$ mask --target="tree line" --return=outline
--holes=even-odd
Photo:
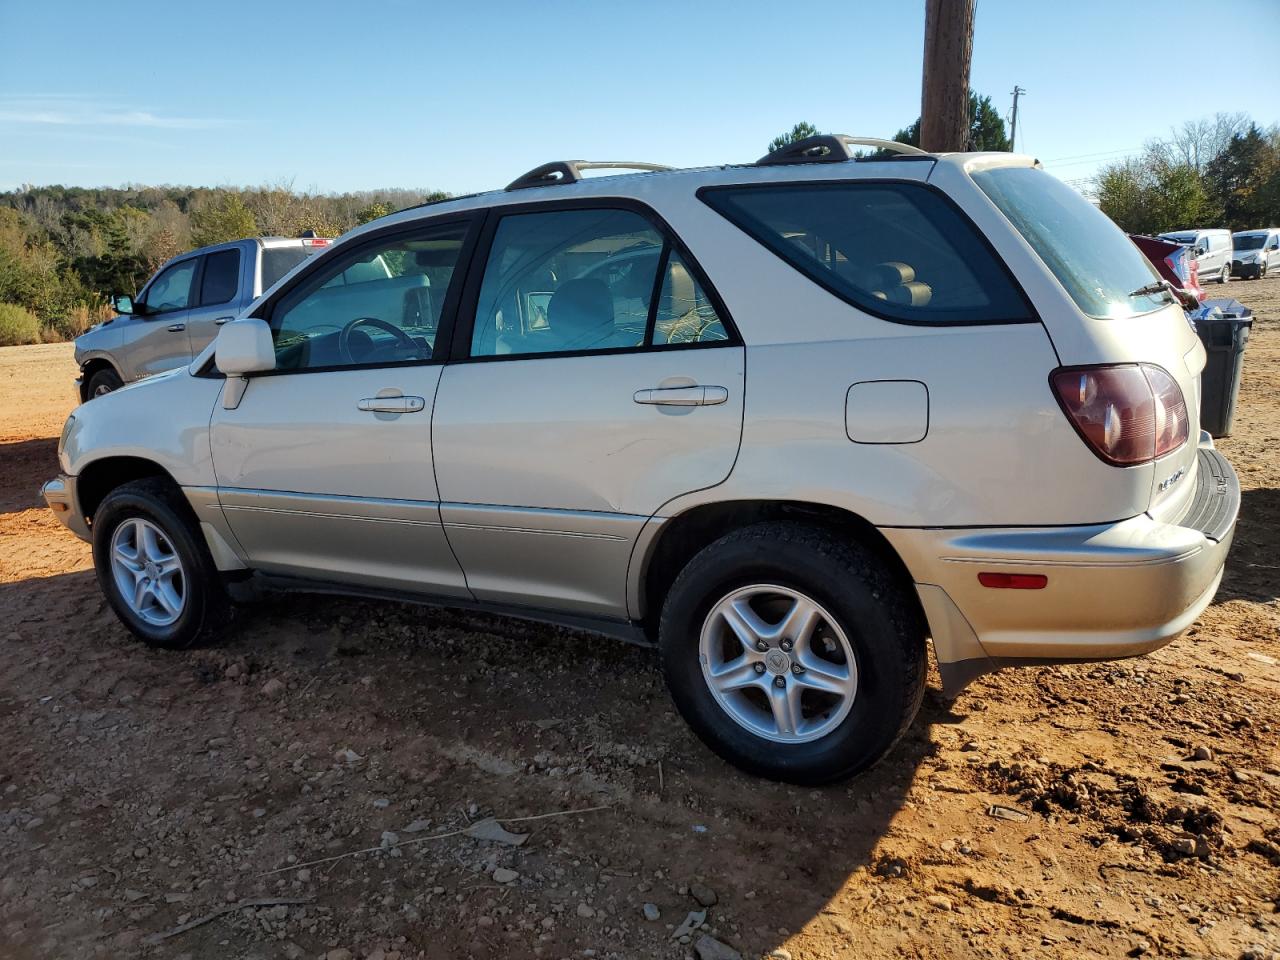
[[[106,299],[113,293],[135,293],[168,258],[191,248],[253,236],[297,236],[307,230],[333,238],[358,225],[412,205],[447,198],[447,193],[394,189],[337,194],[298,192],[285,183],[249,189],[170,186],[128,186],[121,188],[42,187],[26,186],[0,194],[0,344],[74,338],[93,323],[112,315]]]
[[[1245,114],[1238,113],[1187,122],[1172,131],[1170,137],[1149,141],[1139,155],[1106,165],[1097,176],[1094,187],[1100,208],[1127,232],[1151,235],[1186,228],[1223,227],[1236,231],[1280,225],[1280,124],[1263,129]]]

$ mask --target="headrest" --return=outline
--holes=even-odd
[[[548,306],[548,321],[553,334],[564,347],[587,347],[612,335],[614,326],[614,310],[613,299],[608,287],[601,280],[580,278],[566,282],[553,294]]]

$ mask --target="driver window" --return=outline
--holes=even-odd
[[[276,348],[277,370],[298,370],[418,362],[431,359],[445,299],[463,247],[468,224],[455,224],[363,246],[345,255],[336,250],[327,268],[319,271],[282,300],[272,314],[271,325]]]
[[[189,305],[190,293],[197,263],[197,258],[191,258],[170,267],[160,274],[147,291],[145,298],[146,311],[148,315],[186,309]]]

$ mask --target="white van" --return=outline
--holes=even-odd
[[[1271,270],[1280,269],[1280,227],[1237,232],[1233,236],[1232,272],[1235,276],[1256,279],[1264,278]]]
[[[1232,270],[1232,235],[1227,229],[1189,229],[1160,234],[1161,239],[1181,244],[1190,248],[1198,266],[1198,277],[1202,284],[1213,278],[1224,284],[1229,280]]]

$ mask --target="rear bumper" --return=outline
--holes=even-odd
[[[62,523],[83,540],[91,541],[91,534],[78,500],[76,478],[64,474],[45,483],[41,489],[41,494],[46,503]]]
[[[1147,653],[1164,645],[1189,627],[1214,598],[1233,536],[1240,499],[1238,479],[1227,461],[1211,448],[1199,450],[1195,494],[1177,522],[1163,522],[1145,514],[1116,523],[1062,528],[883,530],[912,573],[929,623],[948,695],[955,695],[973,678],[1003,666],[1122,658]],[[1043,589],[990,589],[979,582],[978,573],[1040,574],[1047,579]]]

